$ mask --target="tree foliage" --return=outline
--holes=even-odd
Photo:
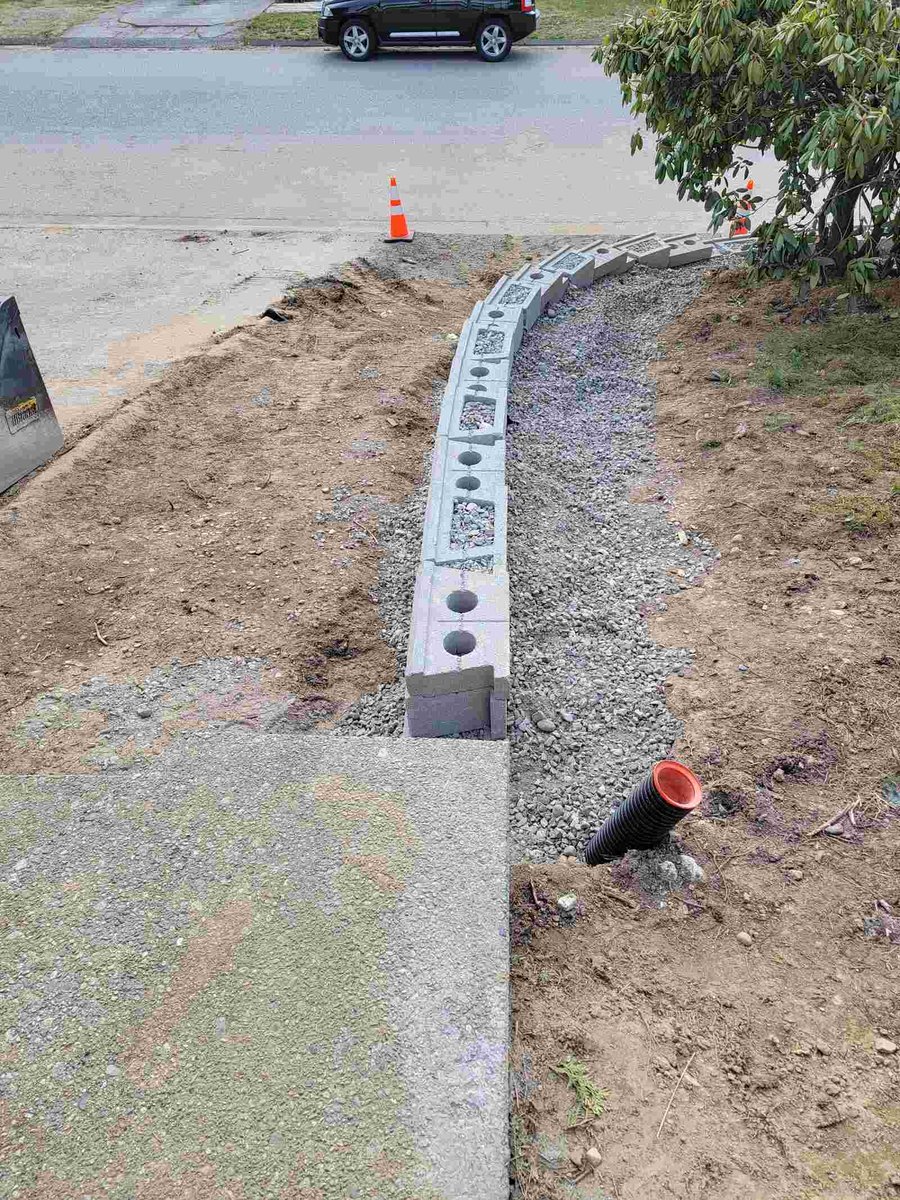
[[[715,230],[745,209],[769,200],[756,226],[755,271],[780,277],[791,273],[812,286],[825,276],[845,275],[850,292],[866,293],[880,268],[898,270],[900,255],[900,15],[889,0],[663,0],[660,6],[615,28],[594,55],[610,75],[617,75],[625,101],[656,136],[656,177],[678,181],[680,195],[704,202]],[[780,165],[777,198],[760,198],[746,191],[750,148],[773,153]],[[876,260],[876,248],[887,237],[892,248],[886,261]],[[641,134],[634,134],[632,153],[642,145]]]

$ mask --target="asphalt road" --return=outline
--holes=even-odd
[[[545,49],[518,47],[503,65],[486,65],[470,53],[386,52],[368,64],[349,64],[338,52],[313,49],[214,51],[0,49],[0,225],[59,223],[253,227],[372,232],[386,223],[388,174],[396,172],[412,226],[439,232],[634,232],[653,227],[675,232],[705,227],[700,207],[677,203],[673,188],[655,184],[649,150],[632,160],[628,148],[633,123],[620,104],[617,86],[591,61],[589,48]]]

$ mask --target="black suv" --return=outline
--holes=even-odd
[[[339,46],[348,59],[359,62],[369,59],[377,48],[388,46],[474,45],[483,60],[497,63],[507,57],[513,43],[535,31],[539,17],[534,0],[323,0],[318,26],[319,37],[327,44]]]

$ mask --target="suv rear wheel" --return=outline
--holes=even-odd
[[[492,17],[483,21],[478,30],[476,37],[476,45],[477,51],[482,60],[490,62],[498,62],[503,60],[509,55],[512,45],[512,40],[509,26],[503,18]]]
[[[376,41],[373,29],[365,20],[353,18],[346,22],[340,31],[339,39],[340,47],[345,57],[355,62],[362,62],[371,58],[376,48]]]

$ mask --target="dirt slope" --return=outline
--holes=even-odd
[[[0,604],[0,709],[5,712],[0,748],[5,770],[79,769],[85,748],[97,739],[98,716],[25,739],[16,729],[27,701],[52,688],[73,689],[95,676],[140,680],[161,663],[230,657],[268,660],[262,690],[290,691],[322,715],[338,713],[347,702],[395,676],[395,653],[382,639],[373,593],[378,561],[377,524],[383,506],[402,500],[418,483],[434,427],[433,382],[446,374],[454,349],[447,335],[458,332],[472,305],[499,272],[474,273],[466,287],[435,281],[384,280],[372,270],[350,268],[342,280],[303,288],[287,303],[288,323],[261,322],[224,336],[208,351],[180,365],[0,506],[0,557],[5,585]]]
[[[897,597],[900,592],[900,459],[897,423],[847,424],[879,391],[850,379],[852,359],[836,355],[792,390],[775,366],[765,378],[763,347],[773,335],[799,340],[787,359],[803,366],[807,331],[829,326],[831,298],[798,309],[784,286],[751,291],[733,273],[715,282],[670,331],[659,369],[659,439],[663,460],[681,479],[675,514],[688,536],[710,539],[723,557],[701,586],[685,588],[651,624],[657,639],[695,650],[694,665],[668,688],[669,705],[686,723],[677,752],[708,784],[704,812],[681,826],[684,848],[704,866],[707,880],[672,897],[662,910],[638,891],[624,867],[519,867],[513,886],[516,1091],[514,1125],[522,1197],[578,1195],[629,1200],[857,1200],[900,1196],[900,647]],[[575,1106],[572,1091],[551,1069],[572,1054],[609,1094],[604,1115],[565,1129]],[[578,894],[584,910],[571,926],[560,926],[554,900],[566,890]],[[892,287],[876,315],[890,340],[900,322]],[[596,1172],[582,1156],[593,1145],[603,1158]],[[887,368],[883,392],[900,389]]]

